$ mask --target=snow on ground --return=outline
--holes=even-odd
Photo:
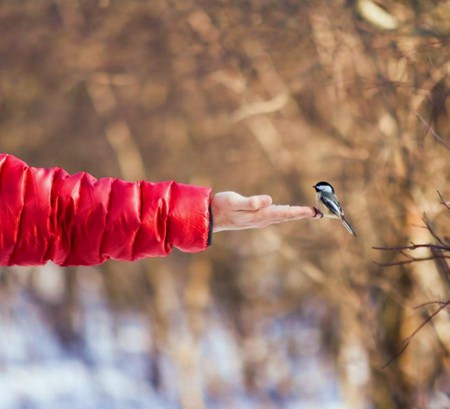
[[[113,316],[95,291],[87,292],[81,300],[82,310],[82,341],[77,350],[69,350],[62,346],[47,322],[25,290],[20,290],[14,301],[0,307],[0,409],[149,409],[179,409],[177,398],[177,387],[172,383],[176,376],[176,369],[168,356],[159,356],[160,386],[157,391],[150,380],[149,369],[152,358],[148,355],[151,333],[148,321],[136,312]],[[273,354],[273,366],[269,358],[267,378],[264,382],[272,401],[287,409],[303,408],[314,409],[343,409],[333,368],[321,355],[318,349],[318,330],[299,323],[278,320],[267,325],[267,335],[272,339],[273,349],[264,353]],[[214,378],[224,391],[216,394],[205,393],[208,409],[255,409],[261,407],[261,401],[244,390],[239,350],[222,320],[216,316],[202,341],[203,383],[204,391],[210,390],[208,382]],[[286,373],[293,374],[288,393],[278,396],[276,383],[286,378]],[[302,354],[292,353],[287,345],[282,345],[291,337],[293,330]],[[251,348],[262,348],[256,344]]]

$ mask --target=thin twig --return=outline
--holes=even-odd
[[[415,113],[416,117],[427,127],[425,134],[425,137],[429,131],[430,132],[431,132],[435,139],[436,140],[448,149],[450,149],[450,145],[445,142],[435,131],[432,127],[422,116],[417,113]]]
[[[425,244],[416,244],[412,243],[412,244],[408,246],[386,247],[377,246],[373,246],[372,249],[386,251],[395,251],[410,250],[414,250],[420,248],[431,248],[446,251],[450,251],[450,246],[444,244],[442,245],[437,245],[429,243]]]
[[[450,305],[450,300],[442,303],[438,301],[433,304],[440,304],[439,308],[423,321],[420,326],[413,331],[404,341],[403,345],[399,352],[386,363],[382,367],[383,370],[390,365],[394,361],[404,352],[409,345],[414,336],[427,324],[432,321],[434,317],[448,306]],[[422,305],[426,305],[426,303]]]
[[[431,249],[430,250],[431,254],[437,258],[434,261],[437,270],[443,279],[447,284],[450,289],[450,269],[448,263],[444,260],[438,258],[437,256],[441,255],[441,250]]]
[[[424,222],[429,231],[432,235],[441,245],[445,246],[445,244],[439,236],[437,235],[432,226],[432,224],[430,220],[426,214],[424,212],[422,220],[424,221]]]
[[[401,250],[400,253],[402,255],[406,258],[409,259],[414,259],[414,257],[408,254],[403,250]]]
[[[450,202],[445,201],[442,195],[438,190],[437,192],[440,198],[440,203],[444,205],[446,208],[450,210]]]
[[[450,305],[450,300],[444,301],[438,301],[434,300],[436,301],[431,301],[420,304],[414,307],[414,309],[419,309],[430,306],[434,305],[445,306]]]

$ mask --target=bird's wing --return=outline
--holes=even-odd
[[[323,193],[322,195],[322,199],[324,203],[331,211],[334,214],[340,218],[343,214],[343,211],[340,205],[337,201],[332,200],[332,199],[329,194]]]

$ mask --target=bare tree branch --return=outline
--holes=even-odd
[[[374,263],[382,267],[397,266],[423,261],[434,261],[436,268],[446,283],[450,288],[450,269],[446,260],[450,258],[450,244],[445,242],[435,231],[431,221],[425,213],[422,219],[425,224],[425,228],[430,232],[437,244],[429,243],[416,244],[412,242],[406,246],[387,247],[377,246],[372,249],[384,251],[396,251],[406,258],[405,260],[400,260],[388,263]],[[382,367],[383,369],[387,367],[399,357],[406,349],[414,337],[424,326],[433,320],[433,318],[443,310],[450,306],[450,299],[446,301],[439,300],[426,302],[415,307],[417,309],[435,306],[436,310],[421,323],[404,341],[399,351],[387,362]],[[405,251],[412,251],[423,248],[429,249],[431,255],[427,257],[415,257]],[[444,199],[439,190],[440,203],[450,210],[450,206]],[[419,115],[418,117],[423,120]]]
[[[441,253],[443,253],[439,250],[433,248],[429,249],[434,257],[434,261],[436,268],[445,282],[446,282],[450,289],[450,269],[448,263],[440,257]]]
[[[416,328],[405,340],[402,347],[399,352],[386,363],[381,368],[384,369],[397,359],[406,349],[416,334],[427,324],[432,321],[434,317],[447,307],[450,305],[450,300],[445,301],[447,302],[436,301],[423,304],[415,308],[419,308],[435,304],[439,305],[439,307]]]
[[[440,203],[444,205],[446,208],[450,210],[450,202],[444,200],[443,196],[442,195],[438,190],[437,192],[440,198]]]
[[[422,116],[417,113],[415,113],[416,117],[426,126],[425,137],[429,132],[434,136],[435,140],[436,140],[448,149],[450,149],[450,145],[442,139],[442,137],[436,133],[436,132],[432,127]]]
[[[446,251],[450,251],[450,246],[445,245],[437,245],[429,243],[425,244],[416,244],[412,243],[411,245],[407,246],[387,247],[373,246],[372,248],[376,250],[389,251],[397,251],[410,250],[414,250],[420,248],[432,248],[441,250]]]
[[[423,220],[427,228],[431,234],[435,239],[437,241],[444,246],[445,246],[445,244],[442,240],[436,233],[432,225],[431,221],[425,213],[424,214],[422,220]],[[450,248],[450,247],[446,247],[449,248]]]

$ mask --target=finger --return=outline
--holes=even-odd
[[[310,218],[314,218],[318,217],[317,209],[307,206],[299,206],[277,205],[273,205],[263,210],[262,209],[259,215],[261,217],[268,220],[280,221],[296,219]]]
[[[268,195],[261,195],[246,197],[240,195],[236,195],[233,199],[232,206],[233,210],[238,211],[254,211],[269,207],[272,203],[272,198]]]

